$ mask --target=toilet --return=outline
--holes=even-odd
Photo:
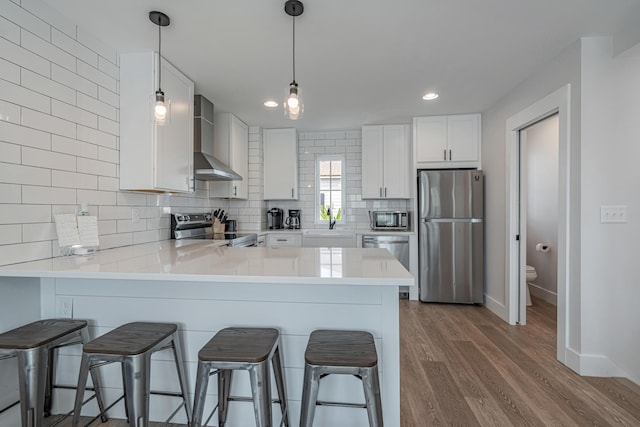
[[[534,281],[537,277],[537,273],[535,267],[528,265],[526,265],[526,280],[527,284],[526,289],[527,289],[526,304],[527,306],[531,306],[532,304],[529,287],[529,284]]]

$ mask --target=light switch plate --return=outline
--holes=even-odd
[[[627,223],[627,206],[601,206],[601,214],[600,223]]]
[[[73,318],[73,297],[57,297],[56,316],[60,318]]]

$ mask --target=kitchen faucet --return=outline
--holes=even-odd
[[[329,229],[332,231],[335,225],[336,221],[335,217],[332,221],[331,209],[329,207],[327,210],[327,213],[329,217]]]

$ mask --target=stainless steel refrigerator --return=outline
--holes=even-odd
[[[483,303],[483,176],[480,170],[421,170],[418,176],[419,230],[419,299],[424,302]]]

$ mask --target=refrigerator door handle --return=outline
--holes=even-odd
[[[449,223],[453,222],[472,223],[482,223],[484,219],[478,218],[423,218],[421,223]]]

